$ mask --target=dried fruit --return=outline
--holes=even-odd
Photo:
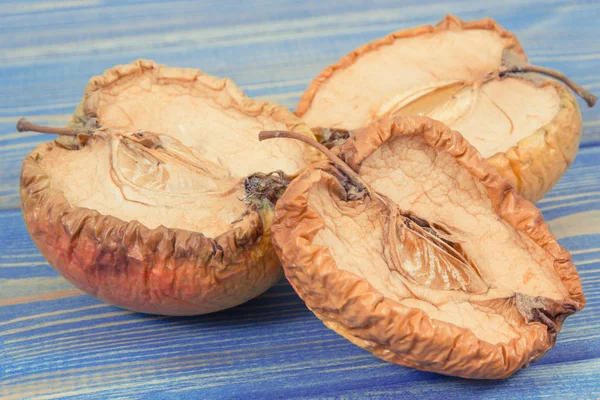
[[[31,129],[61,134],[57,140],[39,146],[22,162],[21,193],[23,214],[29,233],[50,264],[80,289],[107,302],[141,312],[177,315],[202,314],[234,306],[262,293],[282,277],[280,265],[272,249],[270,229],[274,204],[292,176],[317,158],[298,143],[273,143],[265,147],[256,140],[256,133],[262,129],[287,129],[314,138],[309,128],[283,106],[250,100],[229,80],[212,77],[195,70],[163,67],[149,61],[139,61],[128,65],[118,66],[91,80],[69,128],[49,129],[20,121],[19,130]]]
[[[344,57],[337,63],[323,70],[306,90],[295,111],[310,127],[325,129],[325,140],[331,133],[328,128],[335,128],[339,131],[359,128],[381,118],[408,115],[425,115],[440,121],[457,130],[479,150],[505,178],[514,184],[521,195],[532,201],[539,199],[558,181],[575,158],[581,134],[581,117],[576,100],[566,87],[545,75],[560,79],[576,91],[592,106],[597,99],[561,74],[528,64],[525,54],[516,37],[489,18],[467,23],[449,15],[436,26],[425,26],[396,32],[359,48]]]
[[[277,204],[272,228],[274,245],[288,279],[309,308],[330,328],[384,360],[422,370],[470,378],[504,378],[543,356],[553,345],[566,317],[583,308],[585,301],[579,277],[568,252],[558,244],[536,207],[516,194],[513,186],[499,175],[460,134],[426,117],[401,117],[380,121],[360,130],[336,150],[341,160],[322,147],[332,162],[317,163],[293,180]],[[262,138],[297,136],[293,134],[262,132]]]

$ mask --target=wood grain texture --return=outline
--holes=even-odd
[[[177,318],[137,314],[101,303],[72,287],[47,264],[25,231],[18,205],[18,178],[22,158],[38,144],[49,139],[46,135],[15,133],[15,121],[22,115],[42,124],[64,125],[81,97],[88,78],[114,65],[145,57],[169,65],[191,67],[234,79],[250,96],[273,100],[292,108],[313,76],[353,48],[398,29],[437,21],[450,12],[468,20],[490,16],[517,33],[532,62],[564,72],[590,90],[600,92],[600,3],[593,1],[518,1],[478,2],[454,0],[446,2],[401,1],[262,1],[250,2],[69,0],[65,1],[0,1],[0,134],[0,382],[0,398],[431,398],[461,399],[482,398],[600,398],[600,109],[589,109],[580,101],[584,122],[583,144],[574,164],[557,186],[537,204],[562,244],[571,251],[583,279],[588,304],[582,312],[568,319],[555,347],[541,361],[501,382],[474,382],[411,370],[382,362],[324,327],[303,304],[284,280],[261,297],[233,309],[201,317]]]

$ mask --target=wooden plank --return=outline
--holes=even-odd
[[[500,396],[530,386],[529,398],[544,394],[557,398],[568,392],[569,382],[577,375],[578,396],[595,394],[594,380],[599,378],[598,294],[588,297],[590,304],[584,312],[569,319],[556,347],[543,360],[501,385],[497,383],[475,384],[387,364],[366,353],[325,328],[301,303],[286,284],[281,284],[263,296],[235,309],[211,315],[191,318],[153,317],[130,313],[100,303],[84,306],[52,302],[44,306],[57,310],[9,320],[0,336],[6,368],[3,383],[3,396],[25,397],[34,394],[65,396],[74,394],[130,396],[140,392],[178,394],[198,391],[209,397],[253,395],[289,398],[299,395],[338,394],[339,389],[353,393],[399,395],[408,391],[414,395],[449,390],[457,397],[467,395],[474,398],[484,390]],[[585,287],[588,292],[598,282],[600,275],[594,272],[585,276],[595,281]],[[582,271],[599,270],[597,261]]]

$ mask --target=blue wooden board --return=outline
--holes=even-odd
[[[382,362],[321,325],[284,280],[260,297],[233,309],[205,316],[182,318],[141,315],[104,304],[74,289],[47,264],[27,234],[18,205],[18,177],[22,158],[48,136],[16,133],[14,125],[20,115],[39,123],[63,126],[80,99],[88,79],[107,68],[139,58],[149,58],[168,65],[191,67],[234,79],[250,96],[276,101],[292,108],[313,75],[357,46],[398,29],[440,20],[448,12],[467,20],[491,16],[517,34],[533,63],[560,70],[587,88],[600,93],[600,1],[518,1],[484,2],[460,1],[258,1],[254,2],[202,1],[130,1],[73,0],[67,1],[0,1],[0,227],[0,398],[410,398],[600,398],[600,110],[583,107],[584,129],[580,154],[561,182],[538,205],[561,243],[570,250],[581,274],[588,304],[583,311],[568,319],[555,347],[541,360],[507,380],[475,382],[416,371]]]

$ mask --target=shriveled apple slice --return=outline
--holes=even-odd
[[[21,178],[21,194],[23,214],[29,232],[49,263],[77,287],[107,302],[141,312],[177,315],[202,314],[238,305],[264,292],[282,276],[280,265],[272,249],[270,229],[274,205],[292,176],[314,161],[316,156],[299,143],[273,143],[265,147],[258,142],[255,135],[262,129],[289,129],[312,138],[311,130],[283,106],[248,99],[230,80],[211,77],[195,70],[162,67],[146,60],[109,69],[102,76],[93,78],[69,128],[48,129],[20,121],[19,130],[31,129],[61,134],[56,141],[40,145],[24,160]]]
[[[272,228],[274,245],[288,279],[309,308],[330,328],[384,360],[427,371],[470,378],[504,378],[541,357],[552,347],[566,317],[583,308],[585,301],[579,277],[568,252],[559,245],[534,205],[517,195],[513,187],[457,132],[426,117],[400,117],[394,120],[385,119],[359,130],[337,150],[340,160],[328,149],[320,148],[333,162],[317,164],[293,180],[277,204]],[[263,138],[296,135],[283,133],[262,133]]]
[[[436,26],[425,26],[396,32],[358,48],[333,65],[323,70],[306,90],[297,106],[296,113],[312,128],[357,129],[381,118],[408,115],[424,115],[441,121],[462,133],[498,170],[502,175],[514,184],[521,195],[532,201],[539,199],[558,181],[575,158],[581,134],[581,117],[576,100],[567,88],[549,76],[560,79],[585,98],[591,107],[596,101],[595,97],[559,73],[528,64],[525,54],[516,37],[490,19],[467,22],[448,16]]]

